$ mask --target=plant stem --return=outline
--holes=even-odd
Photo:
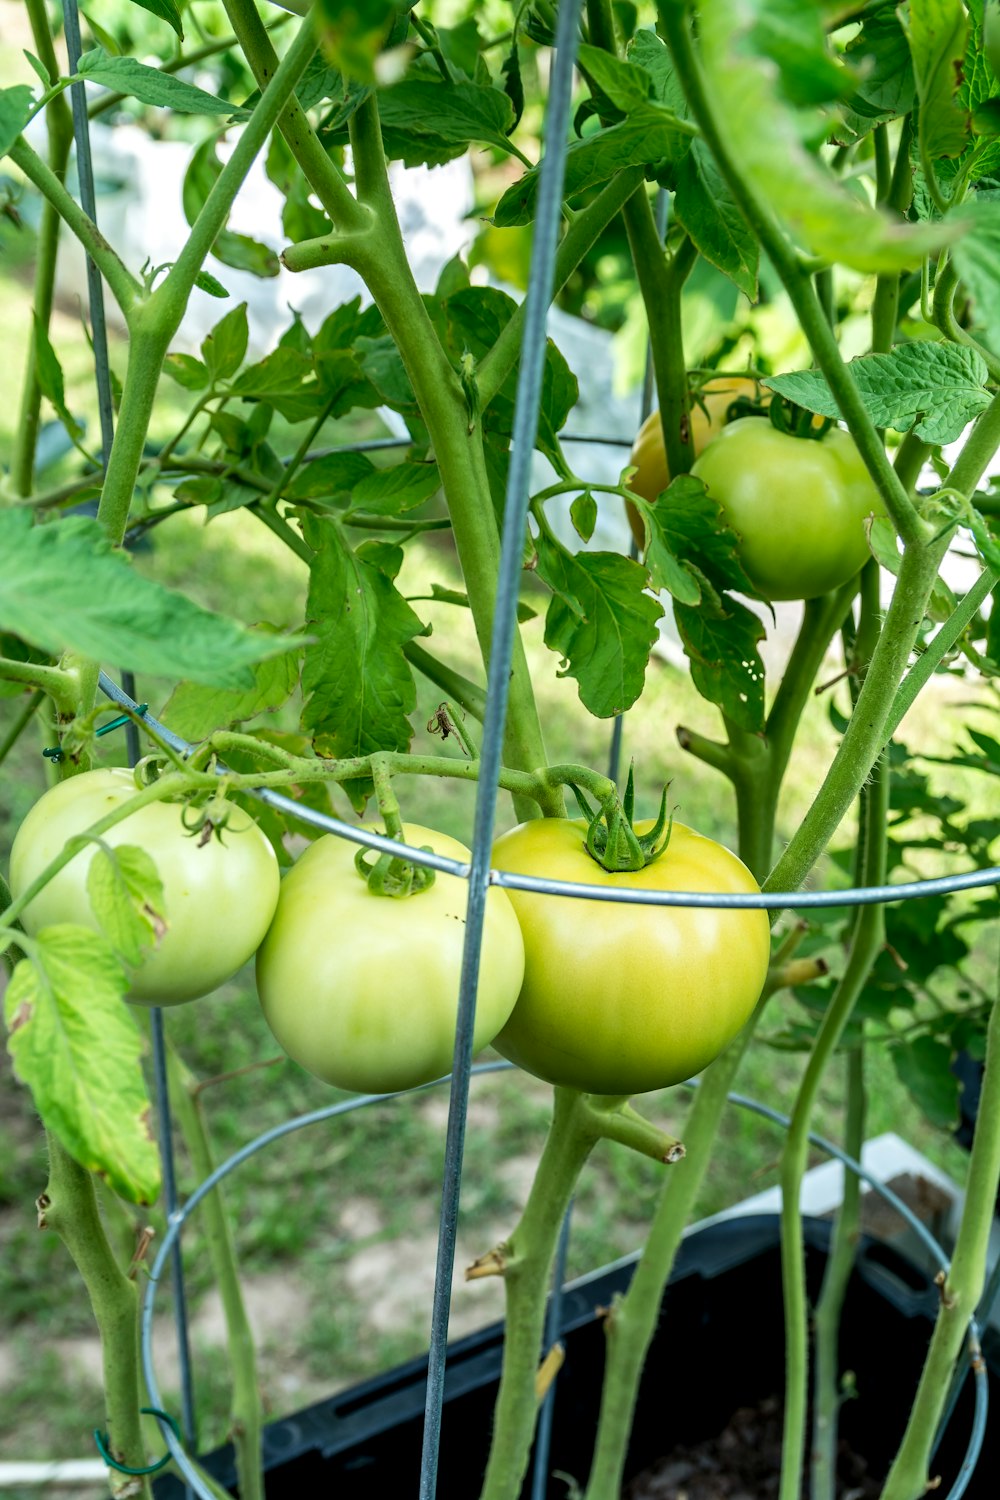
[[[811,1500],[835,1500],[837,1432],[840,1396],[838,1386],[838,1353],[841,1313],[854,1261],[860,1230],[861,1179],[854,1173],[843,1170],[843,1190],[820,1294],[814,1314],[815,1366],[811,1460]],[[860,1160],[865,1130],[866,1107],[863,1045],[859,1045],[846,1053],[846,1110],[844,1150],[856,1160]]]
[[[71,716],[76,706],[79,689],[78,674],[60,667],[0,657],[0,679],[18,682],[38,688],[48,694],[61,714]]]
[[[370,226],[369,216],[357,201],[320,142],[307,117],[293,95],[278,116],[277,125],[335,228],[340,234],[364,233]],[[225,9],[258,85],[263,88],[278,67],[278,58],[262,21],[251,0],[224,0]]]
[[[220,1184],[203,1201],[201,1212],[211,1263],[225,1318],[230,1369],[233,1383],[230,1413],[230,1433],[234,1444],[240,1500],[263,1500],[264,1491],[261,1458],[263,1412],[257,1374],[254,1340],[242,1295],[236,1252]],[[167,1046],[167,1069],[171,1104],[184,1139],[196,1180],[202,1182],[214,1171],[215,1164],[197,1080],[169,1042]]]
[[[520,1223],[499,1254],[505,1286],[507,1308],[502,1373],[494,1420],[494,1432],[481,1500],[518,1500],[527,1467],[537,1409],[534,1381],[542,1344],[546,1299],[559,1231],[581,1169],[599,1138],[617,1138],[662,1161],[678,1160],[678,1143],[641,1119],[623,1100],[610,1100],[559,1087],[555,1088],[553,1116],[546,1143]]]
[[[884,908],[880,905],[865,905],[856,912],[848,961],[820,1026],[797,1095],[781,1161],[781,1220],[782,1272],[785,1318],[786,1381],[780,1500],[798,1500],[804,1460],[808,1379],[808,1338],[804,1248],[800,1202],[801,1184],[808,1163],[809,1131],[820,1083],[884,941]],[[886,825],[889,779],[888,760],[884,759],[864,789],[863,846],[859,871],[862,885],[884,884],[886,867]]]
[[[988,1025],[985,1066],[967,1178],[965,1202],[951,1265],[942,1285],[939,1313],[905,1434],[882,1491],[882,1500],[918,1500],[930,1486],[929,1468],[933,1446],[949,1387],[950,1377],[985,1282],[987,1251],[1000,1179],[1000,1000],[994,1002]]]
[[[939,629],[920,657],[907,673],[895,695],[886,726],[886,732],[889,738],[894,734],[915,700],[944,658],[961,637],[981,605],[1000,581],[1000,570],[986,568],[949,618]]]
[[[10,484],[14,494],[23,497],[31,493],[39,427],[42,395],[37,375],[36,333],[33,326],[29,339],[27,362],[21,390],[21,405],[15,428],[14,446],[10,467]],[[34,318],[43,331],[48,332],[53,301],[58,243],[61,219],[53,204],[47,198],[43,204],[36,244],[34,287]],[[65,96],[59,93],[46,107],[49,170],[60,183],[64,181],[73,135],[71,112]],[[60,75],[44,0],[25,0],[36,51],[53,83]]]
[[[38,1201],[39,1227],[53,1230],[60,1236],[85,1282],[101,1338],[108,1451],[120,1462],[137,1469],[147,1462],[140,1421],[140,1382],[138,1352],[138,1299],[136,1286],[117,1265],[101,1221],[93,1179],[65,1150],[55,1135],[48,1131],[49,1175],[46,1191]],[[149,1500],[151,1493],[149,1479],[125,1475],[109,1468],[108,1478],[111,1494],[121,1500]]]
[[[743,178],[729,154],[724,128],[691,38],[686,7],[660,1],[659,12],[661,33],[668,44],[692,114],[741,212],[769,255],[791,301],[818,366],[825,377],[888,512],[904,542],[926,540],[927,529],[888,460],[878,432],[870,418],[817,297],[811,278],[768,206]]]
[[[83,211],[56,174],[37,154],[22,136],[18,138],[8,153],[11,160],[39,190],[59,216],[76,236],[105,279],[127,323],[143,289],[92,221]]]

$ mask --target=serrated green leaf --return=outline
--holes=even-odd
[[[509,97],[498,89],[466,81],[444,86],[441,79],[409,79],[379,93],[379,113],[384,131],[404,132],[411,139],[427,137],[448,147],[464,148],[473,143],[491,145],[507,154],[513,150],[507,136],[514,123],[513,109]]]
[[[177,35],[179,40],[184,41],[184,34],[181,16],[175,0],[132,0],[132,2],[157,17],[164,20],[170,25]]]
[[[43,89],[47,90],[54,81],[47,69],[37,56],[27,49],[22,49],[24,56],[42,83]],[[2,111],[2,103],[0,103],[0,111]],[[81,15],[85,15],[85,12],[81,11]]]
[[[891,352],[865,355],[851,360],[849,366],[868,413],[876,425],[902,431],[912,430],[929,444],[955,442],[967,426],[989,405],[991,397],[985,386],[989,374],[982,356],[972,348],[949,342],[915,341],[897,346]],[[840,411],[825,378],[815,369],[766,378],[764,385],[792,401],[823,416],[838,418]],[[1000,216],[998,220],[998,245],[1000,241]]]
[[[301,682],[306,699],[301,726],[312,732],[318,753],[337,757],[363,755],[379,750],[407,750],[413,733],[408,718],[417,703],[412,672],[400,649],[425,628],[382,570],[350,550],[335,524],[306,514],[303,523],[305,537],[316,553],[311,569],[306,618],[316,642],[307,648]]]
[[[564,659],[563,673],[577,679],[582,704],[600,719],[615,716],[630,708],[642,692],[650,650],[658,636],[657,623],[663,608],[646,590],[646,571],[632,560],[612,553],[590,552],[573,555],[543,534],[537,541],[537,574],[554,593],[546,614],[544,643]]]
[[[699,575],[704,576],[715,590],[722,591],[729,589],[744,593],[753,593],[753,587],[741,564],[737,534],[726,523],[723,510],[707,492],[703,482],[691,475],[681,475],[672,481],[653,509],[654,546],[665,545],[680,562],[696,566]],[[695,599],[674,595],[683,603],[695,603],[701,594],[698,587]]]
[[[232,309],[217,323],[202,342],[201,353],[212,382],[229,379],[238,370],[246,355],[249,333],[247,314],[247,305],[244,301]]]
[[[951,1070],[952,1048],[930,1036],[922,1036],[907,1043],[894,1046],[891,1051],[893,1063],[899,1078],[927,1118],[932,1124],[952,1130],[958,1123],[960,1084]]]
[[[166,108],[178,113],[246,118],[247,112],[170,74],[126,56],[112,57],[101,46],[84,53],[79,60],[78,73],[85,79],[152,106]]]
[[[33,92],[29,85],[19,84],[0,90],[0,157],[5,156],[20,135],[31,113],[34,103]]]
[[[83,428],[70,412],[66,403],[63,370],[44,325],[36,312],[33,313],[35,356],[35,377],[42,393],[50,402],[60,419],[70,439],[79,448],[85,435]]]
[[[32,956],[17,964],[3,997],[9,1050],[17,1076],[30,1087],[41,1119],[81,1165],[105,1178],[113,1189],[130,1202],[153,1203],[160,1189],[159,1155],[150,1126],[150,1107],[140,1062],[143,1044],[131,1014],[123,999],[128,980],[105,939],[83,927],[61,925],[48,928],[32,940]]]
[[[702,141],[696,139],[674,170],[675,203],[677,216],[702,255],[732,280],[751,302],[756,300],[759,253],[758,242],[734,200],[713,156]]]
[[[87,656],[140,673],[185,678],[227,687],[251,684],[250,664],[293,648],[298,642],[257,635],[230,619],[212,613],[136,572],[124,554],[112,548],[96,519],[72,515],[49,525],[33,526],[31,515],[21,508],[0,513],[0,625],[54,655],[70,648]]]
[[[819,120],[825,132],[830,128],[813,110],[795,110],[775,95],[773,62],[746,46],[743,15],[726,0],[712,0],[699,8],[700,56],[716,105],[726,123],[726,148],[735,168],[811,251],[863,272],[891,271],[918,266],[925,255],[932,253],[962,233],[959,226],[945,223],[912,225],[873,208],[837,179],[812,148]]]
[[[971,313],[974,324],[983,330],[987,341],[994,350],[1000,349],[1000,279],[997,275],[998,257],[1000,253],[1000,192],[980,190],[961,211],[971,227],[953,249],[953,260],[965,290],[971,299]]]
[[[922,149],[930,159],[959,156],[965,147],[968,131],[967,115],[956,102],[968,32],[968,17],[961,0],[910,0],[898,13],[909,44],[920,105],[917,124]]]
[[[218,299],[228,298],[229,292],[219,280],[206,271],[202,270],[197,273],[195,280],[195,287],[200,290]]]
[[[578,50],[578,66],[608,100],[624,115],[648,100],[652,90],[652,79],[635,60],[624,61],[601,48],[582,43]]]
[[[245,691],[220,689],[190,682],[180,683],[173,691],[162,712],[162,718],[174,732],[190,742],[202,741],[217,729],[240,725],[260,714],[275,712],[287,702],[298,682],[298,660],[293,652],[254,665],[253,686]]]
[[[675,114],[654,101],[635,107],[626,120],[569,145],[566,157],[564,194],[567,199],[607,181],[623,168],[633,165],[658,166],[681,159],[691,144],[691,128]],[[492,220],[498,227],[515,227],[531,223],[535,216],[540,168],[531,168],[501,197]]]
[[[300,469],[284,491],[287,500],[315,499],[327,504],[348,503],[357,484],[374,472],[374,466],[364,454],[336,453],[319,457]]]
[[[705,585],[702,606],[695,608],[675,603],[675,619],[691,668],[692,681],[704,698],[716,704],[739,726],[752,732],[761,732],[764,721],[764,669],[757,646],[766,634],[759,617],[729,595],[719,597]]]
[[[440,475],[436,464],[406,462],[388,469],[376,469],[355,484],[351,499],[351,509],[389,515],[403,514],[422,505],[440,489]]]
[[[575,497],[570,506],[570,518],[575,530],[584,542],[589,542],[593,534],[598,519],[598,506],[592,492],[588,489]]]
[[[845,117],[857,134],[864,134],[880,121],[893,119],[911,112],[914,103],[916,87],[909,45],[895,9],[888,6],[864,18],[860,29],[847,45],[845,55],[857,68],[861,81],[856,91],[847,102]]]
[[[209,373],[205,365],[195,357],[181,352],[172,352],[166,356],[163,367],[165,373],[177,383],[187,390],[196,391],[207,389],[210,382]]]
[[[87,891],[92,909],[102,932],[116,953],[129,968],[136,968],[142,959],[144,951],[159,942],[166,930],[165,905],[162,883],[152,857],[141,847],[129,845],[100,845],[94,852],[87,871]]]

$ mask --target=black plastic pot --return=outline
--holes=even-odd
[[[772,1215],[727,1219],[685,1239],[664,1302],[664,1322],[648,1358],[629,1454],[627,1477],[634,1476],[682,1440],[687,1445],[722,1431],[734,1410],[782,1392],[784,1363],[778,1219]],[[386,1496],[406,1500],[417,1495],[426,1362],[418,1359],[268,1426],[264,1446],[268,1500],[307,1500],[325,1493],[347,1500]],[[888,1247],[869,1241],[861,1247],[842,1322],[842,1368],[855,1371],[859,1398],[842,1407],[841,1434],[879,1478],[885,1472],[903,1431],[937,1306],[937,1292],[926,1276]],[[564,1303],[565,1362],[558,1379],[549,1469],[586,1480],[601,1389],[604,1346],[601,1312],[628,1284],[634,1263],[629,1260],[595,1273],[569,1288]],[[503,1324],[495,1324],[450,1346],[438,1489],[439,1500],[475,1500],[485,1466],[501,1357]],[[1000,1470],[1000,1339],[988,1333],[985,1342],[993,1413],[979,1465],[966,1493],[970,1500],[996,1500]],[[973,1409],[969,1380],[934,1465],[945,1496],[965,1455]],[[829,1237],[829,1225],[810,1219],[806,1224],[809,1295],[818,1294]],[[224,1447],[204,1457],[205,1468],[236,1493],[231,1450]],[[183,1485],[167,1475],[153,1485],[157,1500],[183,1500]],[[550,1479],[548,1500],[566,1500],[566,1480]]]

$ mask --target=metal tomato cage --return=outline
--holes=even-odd
[[[486,897],[491,884],[569,897],[658,905],[728,908],[843,907],[944,894],[1000,883],[1000,867],[943,878],[852,890],[775,893],[764,895],[620,891],[490,870],[490,857],[524,537],[527,524],[531,459],[537,430],[546,340],[546,313],[552,294],[581,0],[566,0],[559,6],[521,357],[520,361],[477,794],[470,862],[459,862],[356,828],[267,790],[256,793],[262,801],[324,831],[467,880],[469,892],[453,1069],[450,1077],[411,1092],[451,1084],[435,1285],[432,1310],[419,1500],[433,1500],[436,1489],[450,1301],[469,1089],[471,1077],[511,1067],[507,1062],[472,1066],[473,1020]],[[151,1346],[155,1296],[169,1266],[174,1292],[173,1313],[179,1349],[182,1442],[169,1419],[158,1413],[164,1441],[191,1494],[213,1500],[186,1450],[194,1444],[194,1401],[181,1248],[183,1224],[214,1187],[251,1156],[287,1134],[399,1095],[364,1095],[287,1121],[253,1140],[220,1164],[181,1205],[178,1199],[172,1147],[162,1010],[152,1009],[153,1059],[168,1226],[150,1274],[142,1308],[142,1359],[150,1400],[161,1405]],[[974,1415],[964,1462],[946,1500],[960,1500],[975,1469],[987,1428],[988,1378],[979,1351],[980,1326],[1000,1288],[999,1265],[968,1328],[968,1365],[955,1375],[948,1416],[970,1367],[976,1384]],[[113,433],[113,409],[101,278],[88,258],[88,290],[100,413],[103,462],[107,464]],[[909,1208],[836,1145],[812,1134],[809,1140],[861,1178],[904,1217],[945,1273],[949,1256]],[[85,88],[80,82],[71,91],[81,205],[97,222]],[[541,1410],[531,1493],[534,1500],[544,1497],[554,1386]],[[569,1227],[566,1215],[547,1319],[546,1340],[553,1343],[560,1331],[560,1297]],[[77,0],[63,0],[69,68],[75,72],[82,48]],[[122,686],[101,673],[101,688],[109,698],[134,712],[138,709],[131,674],[122,672]],[[787,1128],[789,1118],[754,1100],[732,1093],[729,1100]],[[146,714],[149,725],[181,755],[194,748]],[[613,727],[609,775],[617,780],[622,730],[620,717]],[[341,451],[406,446],[407,440],[391,439],[348,445]],[[131,722],[126,728],[130,762],[139,757],[138,728]],[[652,406],[652,381],[648,361],[642,411],[645,418]],[[659,232],[665,232],[667,198],[661,189],[658,204]],[[631,438],[585,439],[629,447]]]

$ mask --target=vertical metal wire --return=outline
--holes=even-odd
[[[92,333],[101,434],[102,466],[107,468],[114,435],[114,412],[102,277],[89,255],[86,259],[89,313]],[[178,1210],[171,1116],[167,1087],[165,1047],[162,1010],[153,1007],[151,1019],[153,1060],[165,1202],[168,1217]],[[173,1307],[178,1347],[182,1426],[187,1445],[195,1444],[194,1394],[181,1244],[179,1235],[172,1255]],[[79,82],[70,88],[81,207],[93,222],[98,222],[85,84]],[[77,0],[64,0],[63,7],[69,71],[77,72],[82,46]],[[138,729],[131,723],[125,732],[129,763],[134,765],[139,757]],[[135,683],[131,673],[122,673],[123,686],[130,697],[135,698]],[[186,1500],[191,1500],[192,1490],[186,1486]]]
[[[518,377],[493,632],[491,643],[480,774],[477,792],[452,1087],[448,1121],[430,1343],[419,1500],[435,1500],[439,1455],[447,1339],[472,1049],[476,990],[487,894],[496,800],[530,489],[530,467],[537,433],[547,335],[547,310],[551,300],[562,197],[581,0],[564,0],[558,10],[555,50],[546,115],[546,147],[541,166],[531,270],[526,296],[524,331]]]
[[[87,255],[86,264],[89,309],[95,358],[101,433],[102,456],[104,465],[108,464],[113,436],[113,407],[102,279],[95,263]],[[73,85],[70,89],[81,207],[96,224],[96,202],[85,85],[81,82]],[[64,0],[63,7],[69,70],[76,73],[82,48],[77,0]]]
[[[652,412],[655,390],[655,376],[651,341],[647,340],[646,357],[640,407],[640,426]],[[608,778],[617,783],[619,779],[624,727],[624,714],[615,716],[612,729],[608,768]],[[656,199],[655,216],[657,230],[661,243],[665,240],[669,208],[669,196],[665,189],[659,188]],[[638,547],[633,535],[630,542],[629,556],[634,560],[638,558]]]

